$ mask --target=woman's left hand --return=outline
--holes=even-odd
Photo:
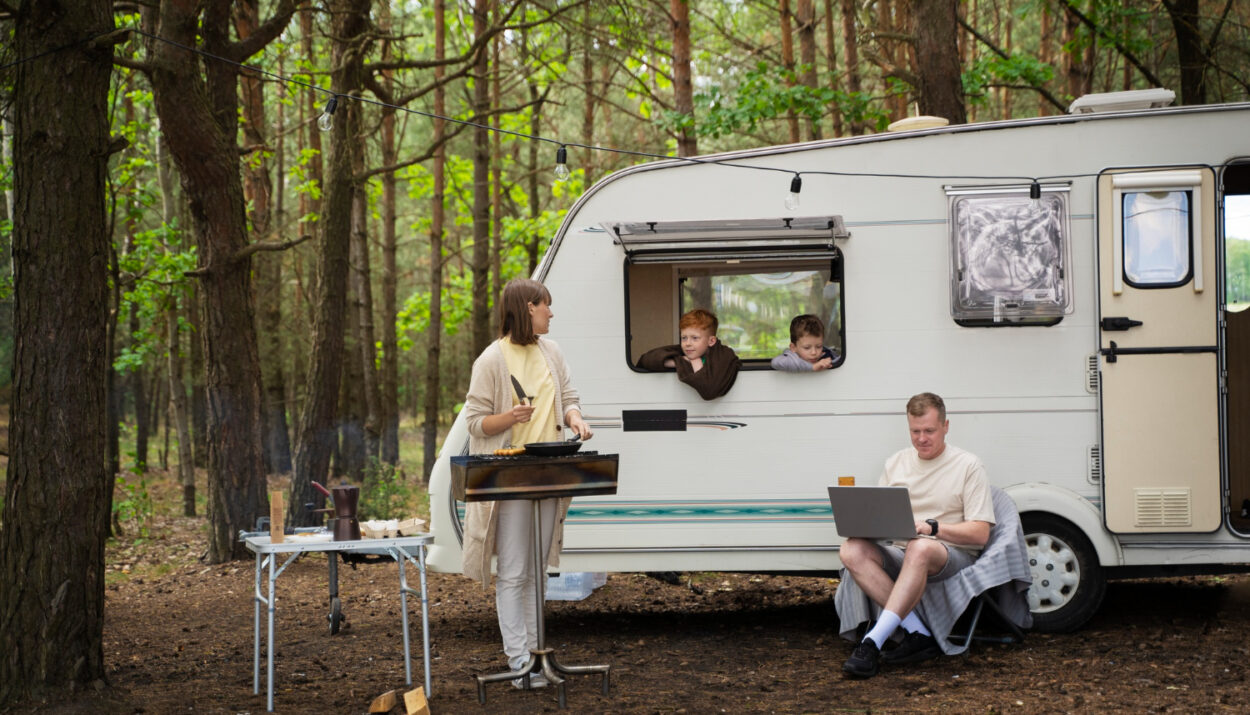
[[[581,440],[585,441],[589,439],[593,436],[593,432],[583,418],[580,412],[576,410],[570,410],[566,416],[565,422],[567,427],[571,430],[577,433]]]

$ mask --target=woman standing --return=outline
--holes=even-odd
[[[500,299],[500,338],[487,347],[475,361],[465,407],[472,454],[489,454],[503,446],[562,440],[564,425],[585,440],[593,435],[581,414],[578,394],[571,385],[568,368],[557,344],[545,338],[552,317],[550,293],[540,282],[528,279],[514,279],[507,284]],[[531,554],[533,509],[530,500],[468,502],[466,509],[463,566],[465,575],[489,584],[491,556],[497,554],[496,609],[509,669],[519,671],[528,663],[530,650],[537,648],[537,607],[533,580],[546,574],[532,574]],[[558,566],[564,520],[570,498],[540,500],[541,540],[548,565]],[[511,382],[515,376],[529,398],[523,402],[518,398]],[[548,685],[541,672],[529,676],[532,688]],[[525,687],[519,677],[512,683]]]

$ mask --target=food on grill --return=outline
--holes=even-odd
[[[494,450],[493,454],[496,456],[513,456],[525,454],[526,450],[525,447],[512,447],[510,448],[503,448]]]

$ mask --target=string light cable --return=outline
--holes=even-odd
[[[555,173],[559,181],[572,175],[567,163],[567,149],[571,147],[586,150],[665,161],[782,173],[792,175],[785,200],[786,208],[798,208],[803,175],[869,178],[931,179],[951,181],[983,181],[1028,183],[1030,201],[1040,204],[1041,182],[1098,177],[1102,172],[1083,172],[1045,176],[926,174],[920,173],[813,170],[798,171],[780,167],[744,163],[734,160],[699,157],[683,157],[644,151],[562,141],[554,138],[512,130],[384,102],[378,99],[356,95],[343,95],[311,83],[240,62],[133,27],[123,27],[94,35],[83,40],[2,65],[0,71],[90,42],[111,34],[129,32],[188,51],[208,59],[228,64],[246,72],[329,96],[317,123],[322,130],[329,130],[340,98],[518,138],[551,144],[557,147]],[[1214,170],[1216,165],[1202,165]],[[1226,166],[1231,162],[1225,162],[1218,167]]]

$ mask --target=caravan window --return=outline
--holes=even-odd
[[[789,345],[789,325],[792,318],[800,314],[811,313],[821,318],[825,325],[825,343],[841,355],[841,302],[840,285],[831,280],[829,262],[823,265],[806,267],[800,265],[745,268],[731,265],[679,267],[677,272],[680,291],[679,315],[700,306],[712,311],[719,320],[718,339],[734,349],[742,360],[771,360]]]
[[[1191,191],[1125,191],[1122,195],[1122,230],[1125,282],[1136,287],[1172,287],[1186,283],[1190,275],[1191,221],[1190,217]]]
[[[771,360],[789,346],[789,322],[797,315],[811,312],[825,321],[825,343],[845,358],[840,251],[832,257],[819,260],[793,258],[758,261],[722,260],[672,263],[644,262],[627,264],[627,289],[629,293],[629,353],[631,366],[646,349],[677,342],[679,315],[695,308],[705,308],[718,316],[718,338],[736,351],[746,369],[767,369]]]
[[[650,221],[604,224],[625,251],[627,359],[633,368],[642,354],[655,347],[677,343],[680,315],[698,307],[709,310],[719,317],[718,339],[736,351],[745,369],[771,369],[770,361],[789,346],[789,324],[796,315],[815,314],[825,323],[825,343],[845,359],[843,292],[843,253],[834,242],[850,236],[840,215],[771,219],[684,221]]]
[[[1030,325],[1054,325],[1072,310],[1069,262],[1070,251],[1067,186],[1043,186],[1040,199],[1030,200],[1028,186],[1011,187],[948,187],[951,248],[951,314],[959,325],[988,327]]]

